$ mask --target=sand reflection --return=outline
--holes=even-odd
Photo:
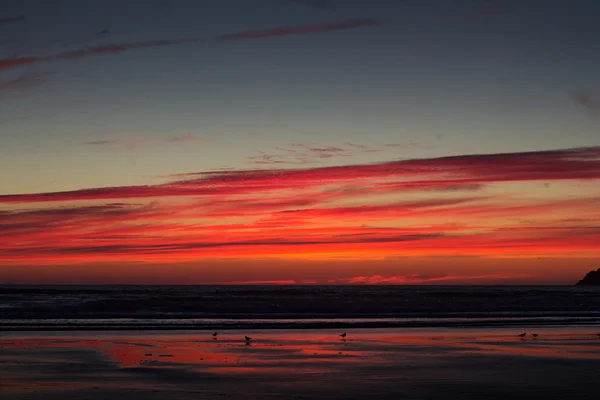
[[[0,359],[3,369],[2,390],[14,398],[59,396],[67,387],[75,397],[114,390],[129,390],[129,398],[138,394],[142,397],[159,390],[170,390],[180,394],[225,393],[233,396],[252,389],[252,393],[304,394],[310,396],[342,390],[359,397],[361,391],[385,390],[387,394],[397,391],[428,391],[425,385],[446,386],[487,382],[510,381],[516,370],[522,370],[525,365],[556,374],[555,363],[568,360],[585,374],[591,361],[597,366],[600,359],[600,340],[591,332],[547,333],[535,339],[522,340],[511,333],[456,331],[417,333],[387,330],[364,330],[349,333],[345,341],[340,341],[335,331],[290,331],[253,332],[252,345],[246,345],[243,332],[221,332],[217,341],[208,332],[147,334],[141,333],[80,333],[43,335],[0,339]],[[531,370],[531,385],[535,384],[538,374]],[[488,370],[493,367],[496,372],[493,377]]]

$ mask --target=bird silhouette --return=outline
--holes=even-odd
[[[217,332],[214,332],[212,335],[213,339],[217,339]]]
[[[247,342],[249,342],[253,339],[251,337],[245,336],[246,343]]]
[[[536,338],[539,336],[537,333],[533,333],[532,335],[535,339]]]
[[[344,334],[339,335],[340,337],[345,338],[347,335],[347,333],[342,333]]]
[[[521,337],[525,337],[526,335],[526,333],[522,333],[517,336]]]

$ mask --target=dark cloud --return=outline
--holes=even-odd
[[[84,142],[85,145],[107,145],[116,144],[119,142],[116,140],[95,140],[97,141],[92,141]]]
[[[216,40],[221,41],[231,41],[257,39],[272,37],[295,35],[301,35],[348,29],[353,29],[381,25],[383,21],[375,19],[353,19],[344,21],[315,25],[291,26],[260,30],[254,30],[228,34],[217,37]]]
[[[8,17],[0,18],[0,26],[2,25],[6,25],[15,23],[19,22],[23,22],[25,19],[24,15],[21,15],[13,17]]]
[[[383,152],[388,145],[377,147],[347,142],[346,147],[332,146],[322,146],[308,145],[300,143],[292,143],[289,148],[278,146],[275,148],[282,154],[271,154],[261,151],[259,156],[252,156],[247,159],[250,164],[303,164],[314,163],[333,158],[342,157],[349,157],[364,153]]]

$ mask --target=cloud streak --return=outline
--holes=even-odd
[[[361,184],[359,189],[365,194],[376,194],[431,190],[455,190],[459,188],[477,189],[482,185],[506,182],[594,180],[600,179],[600,147],[516,153],[470,155],[395,161],[382,163],[301,169],[273,169],[200,172],[177,176],[175,181],[151,186],[128,186],[84,189],[72,191],[0,196],[0,203],[39,202],[140,198],[194,196],[235,195],[263,194],[284,190],[318,188],[328,185]]]
[[[88,141],[83,143],[83,144],[88,145],[99,146],[116,144],[119,142],[116,140],[96,140],[94,141]]]
[[[576,102],[587,110],[595,115],[600,113],[600,100],[597,95],[590,92],[573,92],[573,97]]]
[[[418,145],[411,143],[406,145],[398,144],[386,144],[382,146],[370,146],[348,142],[343,146],[326,146],[310,145],[299,143],[293,143],[288,147],[276,146],[277,153],[270,153],[259,151],[259,156],[253,156],[246,158],[249,164],[261,165],[278,164],[308,164],[326,161],[332,159],[343,157],[352,157],[366,153],[375,153],[388,151],[391,148],[413,147]]]
[[[0,80],[0,92],[9,92],[15,94],[22,94],[27,92],[33,88],[40,86],[46,83],[50,79],[50,74],[46,73],[23,73],[12,79],[6,80]]]
[[[260,30],[252,30],[227,34],[216,37],[216,41],[234,41],[286,36],[302,35],[352,29],[377,26],[383,24],[383,21],[378,19],[352,19],[343,21],[314,25],[291,26]]]
[[[448,275],[432,277],[424,277],[418,274],[406,276],[383,276],[379,275],[365,276],[360,276],[338,280],[341,282],[352,284],[383,285],[410,284],[439,283],[443,282],[470,281],[485,281],[490,280],[495,281],[524,279],[534,277],[530,274],[488,274],[472,276]]]
[[[56,54],[44,56],[17,57],[0,59],[0,70],[7,70],[37,64],[57,61],[74,60],[97,56],[116,54],[137,49],[153,48],[187,44],[195,44],[213,41],[222,42],[267,38],[272,37],[311,34],[376,26],[382,24],[382,20],[370,19],[353,19],[316,25],[311,25],[280,27],[268,29],[246,31],[226,34],[211,38],[192,38],[173,40],[159,40],[92,46],[70,51],[61,52]]]
[[[8,17],[0,18],[0,26],[5,25],[11,24],[19,22],[23,22],[25,19],[26,18],[22,15],[18,15],[20,16],[10,17]]]
[[[400,256],[440,256],[471,255],[491,257],[577,254],[581,257],[599,257],[600,222],[600,193],[566,197],[511,197],[509,191],[488,190],[491,185],[500,185],[510,182],[557,181],[556,187],[574,180],[592,181],[600,179],[600,147],[519,153],[470,155],[321,168],[212,171],[179,175],[160,185],[94,188],[73,191],[0,196],[0,200],[7,208],[0,211],[0,239],[0,261],[11,263],[106,262],[113,261],[166,262],[205,259],[331,259],[370,260]],[[390,277],[365,278],[367,283],[395,283]],[[320,146],[318,151],[337,152],[337,147]],[[539,190],[563,190],[539,186]],[[295,145],[290,152],[304,148]]]
[[[181,39],[179,40],[159,40],[118,44],[93,46],[71,51],[62,52],[53,55],[45,56],[19,57],[0,60],[0,70],[6,70],[31,65],[56,61],[81,59],[89,57],[121,53],[136,49],[163,47],[183,44],[198,43],[204,40],[199,39]]]
[[[171,142],[190,142],[198,140],[196,136],[191,133],[187,133],[187,134],[179,136],[173,136],[168,139]]]

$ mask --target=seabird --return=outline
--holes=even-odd
[[[214,332],[212,335],[213,339],[216,339],[217,337],[217,332]]]
[[[525,337],[526,335],[526,333],[522,333],[517,336],[521,337]]]
[[[533,333],[532,336],[536,338],[538,337],[538,334],[537,333]]]
[[[347,333],[342,333],[344,334],[339,335],[340,337],[345,338],[347,335]]]
[[[247,342],[249,342],[253,339],[247,336],[245,336],[246,343]]]

